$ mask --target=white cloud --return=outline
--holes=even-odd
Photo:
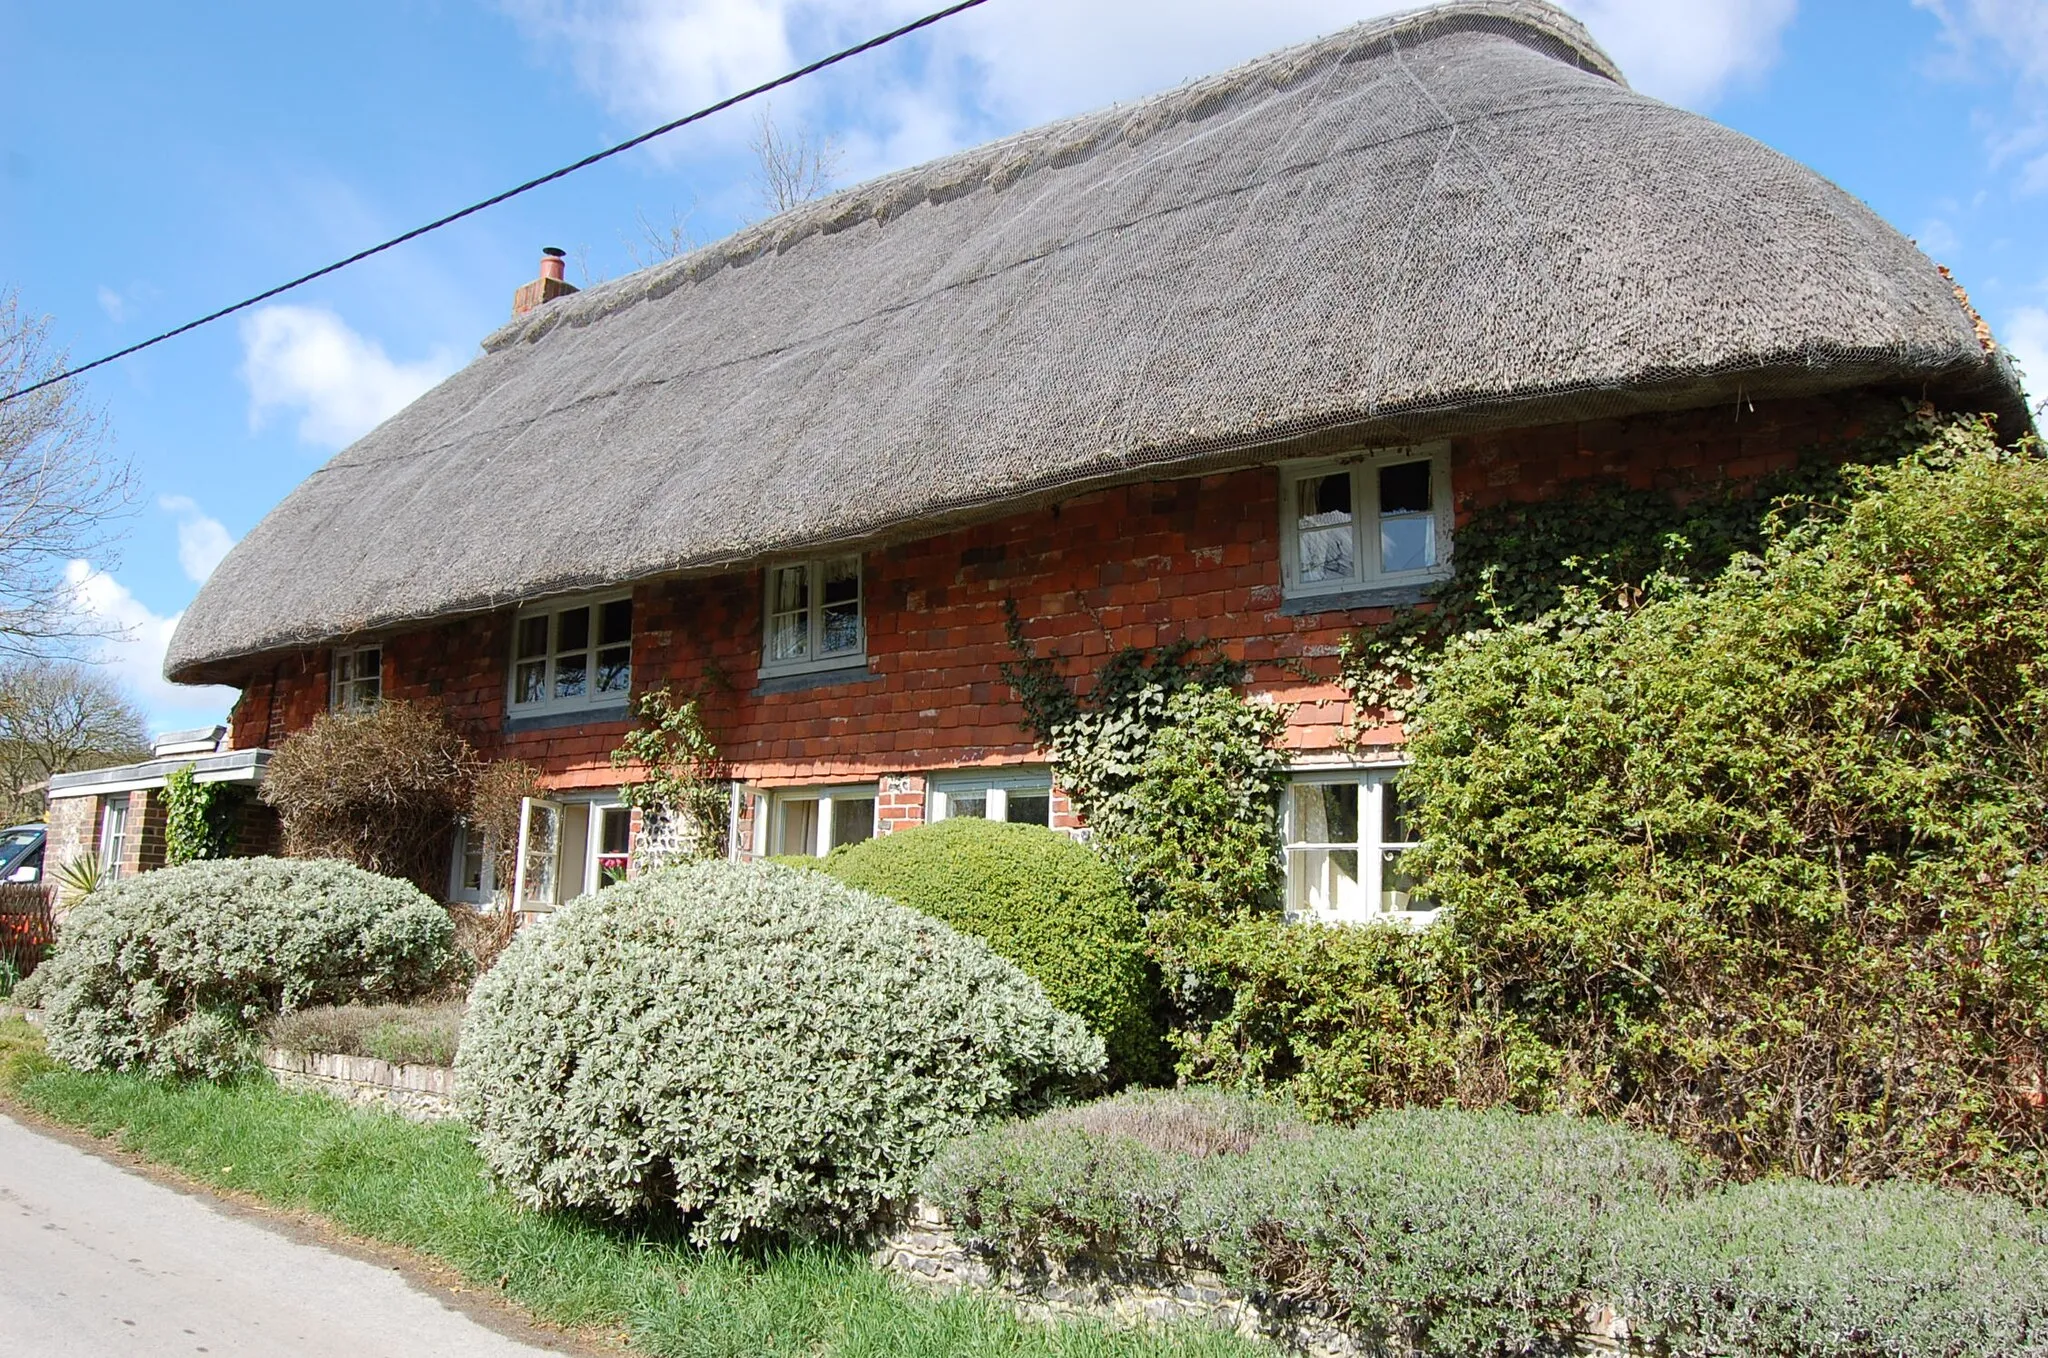
[[[1915,234],[1916,242],[1924,253],[1938,260],[1946,259],[1957,251],[1960,245],[1960,239],[1952,226],[1944,218],[1936,217],[1927,220]]]
[[[1988,150],[1993,168],[2012,167],[2015,193],[2023,197],[2048,192],[2048,7],[2039,0],[1913,0],[1914,5],[1933,14],[1942,23],[1945,58],[1933,64],[1939,73],[1961,81],[1980,81],[1992,71],[2016,77],[2009,92],[2010,112],[1986,121]]]
[[[103,311],[111,321],[118,325],[126,320],[127,303],[120,293],[103,284],[97,287],[97,301]]]
[[[830,78],[841,91],[848,80],[864,82],[852,127],[835,129],[849,141],[851,169],[870,172],[996,133],[1151,93],[1376,15],[1412,7],[1413,0],[1141,0],[1032,0],[972,10],[932,31],[932,59],[905,66],[897,55],[863,56]],[[927,10],[926,0],[500,0],[500,5],[541,52],[565,54],[580,81],[611,113],[636,125],[671,118]],[[1641,90],[1692,106],[1708,104],[1732,83],[1761,75],[1772,63],[1798,0],[1567,0]],[[813,81],[777,95],[801,119],[821,95]],[[735,118],[710,134],[732,138],[744,125]]]
[[[159,508],[178,517],[178,555],[181,567],[194,583],[202,585],[235,544],[235,540],[220,521],[205,514],[197,502],[188,496],[168,495],[159,498]]]
[[[2048,401],[2048,308],[2037,306],[2021,306],[2011,313],[2007,323],[1998,331],[1998,338],[2022,369],[2030,401],[2038,403]]]
[[[298,434],[302,441],[334,447],[353,441],[461,366],[454,354],[442,350],[415,363],[396,363],[377,342],[358,334],[333,312],[320,308],[282,305],[260,308],[241,323],[244,358],[241,374],[250,391],[250,423],[259,429],[272,410],[300,411]]]
[[[73,560],[67,565],[66,578],[73,590],[74,606],[85,623],[109,634],[92,655],[142,704],[156,731],[187,728],[223,720],[237,697],[235,689],[215,686],[192,687],[172,684],[161,676],[165,652],[180,615],[164,617],[153,612],[119,581],[84,560]]]

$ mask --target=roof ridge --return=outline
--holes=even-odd
[[[1494,32],[1626,87],[1624,75],[1579,21],[1548,0],[1450,0],[1354,24],[1328,35],[1274,51],[1220,73],[1199,77],[1165,91],[1061,119],[868,180],[746,226],[708,245],[554,301],[497,329],[482,341],[489,354],[519,342],[533,343],[560,326],[583,327],[771,252],[780,253],[812,235],[835,233],[868,220],[885,222],[925,203],[942,204],[989,184],[1001,188],[1045,168],[1062,168],[1111,145],[1132,144],[1204,114],[1228,96],[1263,82],[1271,93],[1291,88],[1334,59],[1345,62],[1371,56],[1405,39],[1428,39],[1452,31]]]

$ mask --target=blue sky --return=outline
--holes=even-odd
[[[10,59],[0,142],[0,276],[80,359],[135,341],[924,11],[927,0],[391,0],[353,5],[0,2]],[[169,687],[156,673],[169,628],[219,554],[332,452],[476,353],[546,244],[570,250],[572,282],[627,273],[645,253],[642,220],[714,239],[761,212],[749,181],[751,114],[720,117],[224,323],[102,370],[86,381],[144,487],[119,560],[77,564],[81,608],[127,629],[103,654],[162,729],[220,718],[232,693]],[[2048,1],[2031,0],[1573,0],[1577,11],[1640,89],[1708,113],[1829,174],[1954,269],[2003,341],[2048,384]],[[1364,0],[997,0],[939,31],[833,71],[775,100],[775,120],[836,138],[843,184],[1058,116],[1143,94],[1401,5]],[[580,532],[574,498],[539,511]]]

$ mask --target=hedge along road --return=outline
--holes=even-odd
[[[510,1358],[580,1351],[536,1333],[525,1343],[494,1331],[409,1284],[400,1272],[289,1237],[253,1220],[159,1184],[0,1115],[0,1351],[49,1358],[198,1354],[229,1358],[413,1358]]]

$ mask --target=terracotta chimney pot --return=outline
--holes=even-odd
[[[565,252],[558,247],[545,247],[542,252],[538,278],[522,286],[514,293],[513,314],[516,319],[559,297],[575,293],[579,290],[565,281]]]

